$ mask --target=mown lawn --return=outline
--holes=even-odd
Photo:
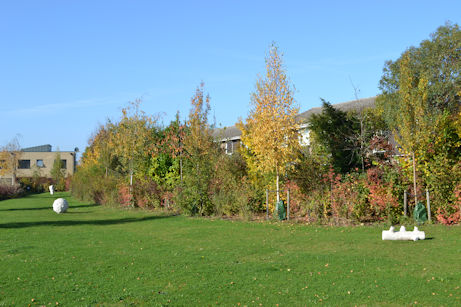
[[[461,227],[424,226],[428,240],[415,242],[380,241],[382,226],[336,228],[283,223],[226,221],[222,220],[161,215],[145,211],[113,209],[75,201],[66,194],[51,195],[41,194],[20,199],[0,201],[0,306],[19,305],[109,306],[141,305],[204,306],[209,305],[262,306],[347,305],[390,305],[461,306]],[[51,210],[53,199],[64,195],[70,202],[69,213],[58,215]]]

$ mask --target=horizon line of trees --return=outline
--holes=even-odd
[[[426,188],[431,194],[432,210],[436,220],[446,224],[460,223],[461,217],[461,32],[457,24],[445,24],[417,47],[408,48],[398,60],[386,62],[375,107],[346,112],[334,108],[329,102],[322,100],[322,112],[309,119],[310,146],[300,146],[295,116],[299,111],[293,96],[294,88],[288,78],[282,55],[277,45],[272,44],[266,56],[266,71],[257,81],[251,97],[251,109],[247,118],[237,124],[242,133],[242,145],[237,153],[228,156],[212,136],[213,125],[209,122],[210,98],[205,92],[204,83],[199,85],[191,100],[191,107],[187,120],[181,122],[179,114],[167,127],[160,126],[158,117],[146,115],[140,108],[141,100],[136,100],[123,110],[120,120],[107,122],[99,127],[91,138],[72,181],[72,193],[77,197],[103,204],[165,209],[192,215],[237,215],[248,216],[265,212],[266,190],[277,191],[270,195],[270,211],[274,210],[276,201],[286,200],[283,191],[290,189],[291,214],[302,220],[336,224],[381,221],[385,220],[395,223],[403,218],[403,195],[406,190],[412,195],[410,206],[421,200],[419,196]],[[399,155],[394,157],[390,137],[395,138],[399,146]]]

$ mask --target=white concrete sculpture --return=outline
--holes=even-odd
[[[59,198],[55,200],[53,204],[53,210],[58,214],[66,212],[69,206],[68,207],[68,202],[63,198]]]
[[[415,241],[419,240],[423,240],[425,239],[425,235],[424,231],[419,231],[417,227],[415,226],[413,231],[406,231],[405,226],[401,226],[400,230],[397,232],[395,232],[394,226],[391,226],[389,230],[386,230],[382,231],[382,240],[411,240]]]
[[[51,185],[49,187],[50,194],[53,195],[54,193],[54,187],[55,186]]]

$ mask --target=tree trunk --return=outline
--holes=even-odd
[[[280,200],[279,185],[279,172],[277,167],[276,174],[276,190],[277,204]]]
[[[179,160],[180,164],[180,182],[182,185],[183,181],[183,177],[182,162],[182,157],[180,154],[180,162]]]
[[[12,160],[12,185],[15,185],[17,180],[17,167],[18,169],[17,163],[19,163],[17,159],[19,159],[18,158],[15,153],[11,153],[12,157],[13,157]]]
[[[415,205],[416,206],[418,202],[417,199],[417,193],[416,176],[416,167],[415,158],[415,154],[413,151],[412,155],[413,163],[413,177],[414,189]]]
[[[362,171],[363,173],[365,169],[364,164],[364,136],[363,119],[363,111],[361,112],[360,121],[360,151],[361,161]]]

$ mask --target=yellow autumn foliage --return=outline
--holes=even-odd
[[[287,77],[285,69],[282,61],[282,57],[278,50],[277,46],[273,44],[266,59],[266,73],[264,77],[259,77],[256,83],[256,88],[251,97],[251,108],[250,113],[245,123],[239,121],[238,126],[242,133],[241,139],[243,143],[250,151],[243,155],[246,158],[249,169],[250,176],[256,176],[257,173],[264,174],[270,173],[275,175],[277,179],[291,163],[295,162],[296,157],[295,153],[300,149],[299,139],[295,117],[299,110],[295,105],[293,97],[293,90]]]

